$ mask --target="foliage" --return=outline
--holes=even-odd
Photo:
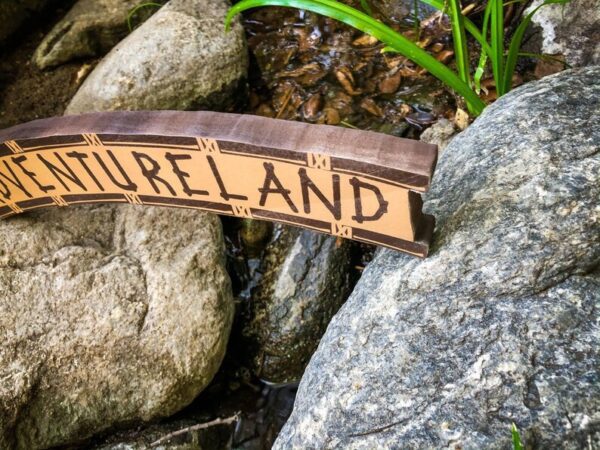
[[[249,9],[268,5],[290,7],[307,10],[338,20],[374,37],[386,45],[383,51],[393,51],[401,54],[427,70],[464,98],[472,115],[479,115],[486,105],[479,97],[480,82],[488,61],[491,65],[498,96],[505,94],[510,89],[524,33],[534,14],[541,6],[555,3],[564,4],[571,0],[547,0],[523,18],[513,35],[507,51],[505,51],[504,20],[504,7],[503,0],[488,0],[486,6],[481,30],[463,14],[460,0],[446,0],[448,9],[443,0],[421,0],[437,9],[448,13],[451,22],[457,73],[447,67],[406,37],[371,16],[371,11],[367,0],[360,0],[364,12],[334,0],[242,0],[229,9],[226,20],[226,29],[230,26],[232,18],[242,12]],[[472,77],[470,60],[466,36],[467,32],[475,38],[482,48],[479,63]]]
[[[127,18],[127,22],[128,26],[130,32],[133,31],[132,20],[133,16],[141,9],[150,7],[154,7],[159,8],[163,6],[163,3],[147,2],[138,5],[131,9],[128,14]]]
[[[524,448],[521,442],[521,440],[519,432],[515,424],[513,422],[511,429],[513,448],[513,450],[524,450]]]

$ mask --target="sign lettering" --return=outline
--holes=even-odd
[[[17,126],[0,132],[0,219],[40,207],[104,202],[195,208],[238,217],[277,221],[343,237],[386,246],[422,257],[426,256],[433,227],[433,218],[422,213],[420,193],[428,189],[436,159],[435,146],[373,133],[254,117],[206,112],[158,112],[116,112],[46,119]]]

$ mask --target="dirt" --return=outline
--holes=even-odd
[[[44,15],[43,21],[28,23],[13,37],[5,48],[0,50],[0,129],[8,127],[31,120],[53,116],[62,115],[69,101],[75,93],[84,78],[85,74],[96,64],[96,60],[80,61],[66,64],[50,70],[44,71],[39,69],[30,61],[35,50],[45,35],[52,27],[67,11],[66,7],[49,9]]]
[[[422,130],[436,121],[438,117],[451,117],[455,108],[455,97],[436,79],[402,56],[394,53],[382,53],[383,46],[373,38],[336,21],[312,13],[283,8],[262,8],[253,11],[244,18],[253,65],[251,72],[251,92],[248,112],[269,117],[372,130],[405,137],[417,138]],[[453,54],[449,47],[449,28],[445,20],[423,20],[417,36],[411,16],[404,15],[390,25],[432,52],[439,60],[448,61]]]

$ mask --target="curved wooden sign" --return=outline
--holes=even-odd
[[[385,246],[423,257],[427,255],[433,228],[433,217],[422,214],[420,193],[428,190],[436,161],[436,146],[371,132],[269,119],[256,116],[203,112],[154,111],[150,112],[113,112],[60,117],[38,120],[0,131],[0,218],[40,207],[102,202],[171,206],[206,210],[219,214],[277,221],[343,237]]]

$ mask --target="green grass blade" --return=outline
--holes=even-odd
[[[373,16],[373,12],[369,4],[368,0],[360,0],[361,7],[369,16]]]
[[[138,5],[130,10],[127,17],[127,23],[129,31],[130,32],[134,31],[131,22],[132,17],[134,16],[137,11],[143,8],[149,7],[152,6],[161,8],[159,7],[165,6],[162,4],[151,2],[146,2],[148,3],[143,3]]]
[[[496,90],[499,98],[505,93],[504,88],[504,31],[504,17],[503,4],[502,0],[488,0],[492,2],[491,11],[491,45],[492,53],[491,57],[493,73],[496,86]]]
[[[512,79],[516,66],[523,37],[535,13],[543,6],[551,4],[566,4],[571,0],[546,0],[527,15],[521,22],[515,31],[511,40],[506,60],[506,64],[503,76],[504,79],[503,92],[508,92],[511,87]]]
[[[513,423],[511,427],[511,431],[513,447],[513,450],[523,450],[523,446],[521,441],[519,432],[515,424]]]
[[[464,25],[466,30],[474,37],[485,51],[491,56],[491,48],[486,39],[485,34],[482,34],[475,24],[466,17],[463,16]],[[422,2],[435,8],[440,11],[444,11],[444,2],[437,0],[419,0]]]
[[[421,26],[419,18],[419,13],[418,6],[419,0],[413,0],[413,14],[414,28],[416,39],[416,41],[419,41],[420,39]]]
[[[461,5],[460,0],[448,0],[450,5],[451,25],[454,45],[455,57],[459,75],[462,80],[470,86],[469,61],[467,44]]]
[[[479,94],[481,89],[481,79],[484,73],[488,58],[491,54],[485,51],[482,47],[478,64],[474,77],[475,89],[476,93]],[[491,1],[488,1],[484,11],[484,15],[482,27],[482,34],[485,40],[486,38],[487,40],[489,21],[490,15],[493,4]]]
[[[478,95],[481,90],[481,79],[485,71],[485,67],[487,63],[488,55],[482,50],[480,57],[478,65],[474,75],[474,83],[475,91]]]
[[[537,53],[523,52],[519,52],[518,55],[520,57],[526,57],[554,62],[559,63],[563,65],[565,69],[570,69],[573,67],[565,61],[557,57],[549,55]]]
[[[234,16],[247,9],[269,5],[291,7],[308,10],[343,22],[363,32],[373,36],[428,71],[462,96],[472,105],[474,113],[478,114],[484,109],[485,105],[468,84],[461,80],[455,73],[408,39],[382,23],[353,8],[333,0],[243,0],[229,9],[226,19],[226,29],[228,29]]]

